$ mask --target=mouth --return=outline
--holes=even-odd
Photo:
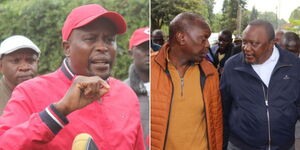
[[[253,55],[251,54],[246,53],[244,54],[246,58],[253,58]]]
[[[95,67],[97,70],[105,70],[109,68],[110,66],[109,60],[107,59],[103,59],[105,58],[101,59],[92,59],[90,62],[91,66]]]
[[[251,62],[252,63],[255,59],[256,58],[252,55],[250,54],[246,54],[244,55],[246,62]]]
[[[21,75],[23,76],[19,76],[16,78],[20,81],[25,81],[33,78],[33,76],[31,75]]]

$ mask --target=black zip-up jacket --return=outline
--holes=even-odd
[[[250,64],[245,63],[243,52],[239,53],[228,60],[225,65],[224,72],[221,78],[221,87],[220,85],[223,106],[224,128],[224,146],[229,141],[243,150],[270,150],[288,150],[294,143],[295,129],[295,125],[300,113],[300,59],[289,52],[278,47],[279,53],[279,59],[272,73],[268,88],[263,82],[253,69]]]

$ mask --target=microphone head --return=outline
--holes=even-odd
[[[87,133],[80,133],[82,134],[78,134],[73,141],[72,148],[72,150],[98,150],[98,149],[91,135]]]

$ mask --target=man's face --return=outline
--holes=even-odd
[[[65,54],[69,60],[70,65],[75,74],[79,75],[92,76],[96,75],[100,77],[105,80],[110,76],[112,68],[116,55],[116,31],[114,25],[108,20],[104,18],[100,18],[89,24],[74,30],[72,32],[68,41],[64,41]]]
[[[0,69],[3,74],[7,80],[7,82],[15,87],[16,86],[22,82],[26,80],[30,79],[36,76],[37,72],[38,64],[38,55],[34,50],[27,48],[23,48],[9,54],[3,55],[3,56],[0,61]]]
[[[219,49],[221,50],[225,50],[232,42],[232,37],[229,37],[228,35],[221,33],[218,38]]]
[[[152,38],[152,42],[159,45],[163,45],[164,43],[164,39],[162,34],[155,34],[157,35],[153,35]]]
[[[243,45],[242,44],[242,40],[241,39],[238,39],[234,40],[234,45],[237,46]]]
[[[299,40],[297,44],[297,41],[293,40],[287,41],[286,39],[285,41],[282,46],[283,46],[283,48],[293,53],[297,56],[299,56],[300,46],[300,42]]]
[[[133,48],[131,52],[132,56],[134,60],[134,63],[136,67],[137,68],[142,71],[146,71],[149,72],[149,41],[146,41],[139,45],[134,47]]]
[[[205,58],[208,51],[209,45],[208,39],[211,33],[211,31],[209,27],[206,23],[202,23],[199,25],[192,25],[189,29],[189,30],[185,32],[186,37],[185,42],[186,40],[185,49],[184,47],[186,54],[187,54],[191,56],[191,61],[199,62],[200,61],[204,58]]]
[[[244,55],[246,63],[253,64],[261,64],[265,62],[272,54],[272,51],[274,44],[275,41],[273,40],[270,41],[267,34],[266,29],[262,26],[257,26],[255,25],[251,26],[248,25],[246,29],[244,30],[242,40],[242,48]]]

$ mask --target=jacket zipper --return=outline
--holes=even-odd
[[[182,78],[184,77],[180,78],[181,82],[181,97],[183,97],[183,93],[184,83],[184,78]]]
[[[261,83],[263,90],[265,102],[266,107],[267,111],[267,115],[268,129],[268,150],[271,150],[271,138],[270,123],[270,118],[269,109],[269,105],[268,103],[269,101],[268,88],[266,92],[265,90],[265,88],[263,84],[264,83]]]
[[[271,136],[270,121],[269,105],[269,103],[268,105],[269,101],[269,94],[268,89],[267,87],[267,91],[265,91],[265,87],[263,83],[261,83],[263,90],[265,103],[267,111],[267,115],[268,127],[268,150],[271,150]],[[284,67],[293,66],[290,64],[286,64],[288,65],[282,65],[276,68],[276,67],[275,65],[274,69],[271,74],[271,78],[272,78],[273,74],[280,68]],[[271,79],[269,80],[271,81]]]
[[[170,108],[168,116],[167,124],[166,133],[164,141],[163,150],[165,150],[166,146],[167,139],[168,133],[169,124],[171,109],[171,107],[173,99],[174,89],[174,85],[170,74],[168,70],[166,72],[171,82],[172,86],[172,91],[171,95],[172,95],[171,97]],[[181,78],[181,95],[183,96],[184,79],[185,78]],[[202,92],[203,101],[204,105],[204,112],[206,113],[205,103],[204,99],[204,95],[203,91],[204,87],[201,86]],[[209,145],[208,130],[206,126],[207,138],[208,144],[208,148],[209,150]],[[207,123],[207,119],[205,115],[206,125],[209,124]],[[200,80],[200,86],[201,84],[201,78]],[[201,71],[200,68],[199,71]]]

